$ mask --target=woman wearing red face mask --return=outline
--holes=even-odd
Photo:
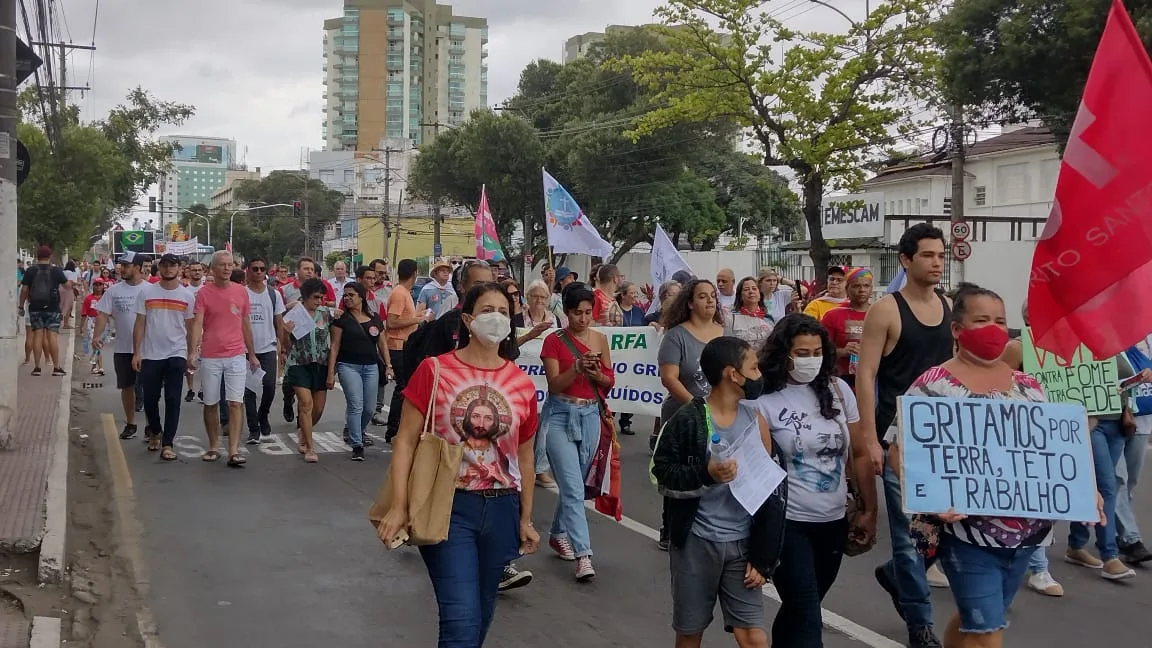
[[[949,580],[958,611],[949,622],[943,643],[946,648],[1002,646],[1007,610],[1024,577],[1030,557],[1036,548],[1051,544],[1053,523],[1049,520],[958,515],[949,513],[935,516],[939,535],[938,558]],[[995,292],[970,284],[961,284],[954,298],[951,329],[957,344],[957,352],[953,358],[921,375],[906,392],[910,396],[965,398],[984,398],[1036,402],[1046,401],[1042,388],[1033,377],[1008,366],[1002,359],[1008,340],[1004,302]],[[889,454],[895,473],[900,474],[899,451]],[[1102,512],[1102,501],[1097,497],[1098,509]]]

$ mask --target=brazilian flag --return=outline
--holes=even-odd
[[[150,254],[154,252],[154,232],[135,230],[123,230],[115,233],[115,239],[116,247],[114,254],[120,254],[126,251],[131,251],[139,253],[146,253]]]

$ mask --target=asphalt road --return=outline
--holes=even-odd
[[[383,478],[389,456],[380,427],[371,430],[379,440],[363,463],[351,462],[341,440],[343,401],[340,391],[333,392],[316,437],[321,463],[305,465],[294,444],[294,426],[282,420],[279,396],[272,410],[276,442],[255,447],[244,470],[199,461],[206,444],[199,403],[184,404],[177,446],[180,462],[164,463],[138,439],[122,442],[135,492],[141,546],[151,592],[151,610],[165,648],[201,648],[207,645],[300,648],[322,644],[341,648],[435,645],[437,612],[424,566],[415,550],[384,551],[364,515]],[[669,646],[673,640],[666,554],[658,550],[653,540],[660,518],[660,499],[647,479],[647,432],[652,419],[635,417],[636,436],[623,438],[623,524],[589,513],[597,578],[589,584],[576,584],[569,564],[558,560],[546,549],[517,563],[536,574],[530,586],[501,595],[489,646]],[[1140,615],[1152,595],[1152,570],[1141,570],[1136,579],[1121,583],[1104,582],[1093,572],[1061,562],[1065,534],[1062,528],[1050,552],[1053,574],[1068,590],[1064,599],[1052,599],[1023,590],[1014,603],[1008,642],[1016,648],[1108,644],[1134,646],[1152,645],[1152,628]],[[906,640],[905,629],[871,573],[888,555],[889,545],[884,537],[872,553],[845,562],[836,585],[825,601],[825,645],[831,648],[899,646]],[[117,429],[123,421],[111,374],[92,393],[92,413],[114,414]],[[556,497],[538,489],[536,528],[547,529]],[[934,590],[935,615],[941,629],[954,608],[949,591]],[[1152,496],[1146,479],[1137,511],[1152,529]],[[707,634],[706,645],[733,645],[716,622]],[[769,624],[778,607],[768,590],[766,616]],[[86,426],[100,435],[99,419]]]

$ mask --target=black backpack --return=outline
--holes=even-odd
[[[33,311],[50,311],[59,308],[59,285],[56,281],[55,267],[46,265],[37,265],[32,268],[33,275],[30,283],[29,296],[29,309]]]

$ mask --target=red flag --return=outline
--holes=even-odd
[[[1062,161],[1052,210],[1033,257],[1028,294],[1028,308],[1035,345],[1067,359],[1082,342],[1099,360],[1114,356],[1152,332],[1152,164],[1148,156],[1152,146],[1152,121],[1147,117],[1152,104],[1152,64],[1121,1],[1113,2]]]

